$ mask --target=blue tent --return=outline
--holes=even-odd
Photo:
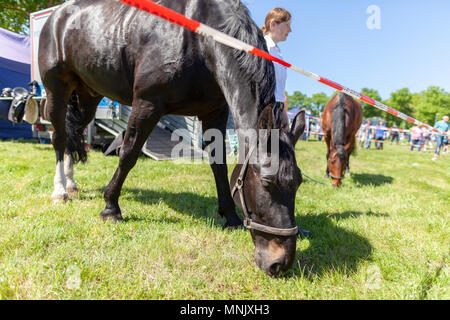
[[[28,89],[28,84],[30,81],[30,66],[31,60],[30,37],[21,35],[0,28],[0,90],[6,87],[12,88],[21,86]],[[13,125],[10,121],[0,120],[0,139],[23,138],[27,139],[32,138],[32,132],[31,125],[27,123]],[[7,114],[9,105],[9,101],[0,101],[0,119],[7,119]]]

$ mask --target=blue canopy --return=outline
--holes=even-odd
[[[20,35],[4,29],[0,28],[0,90],[6,87],[12,88],[17,87],[23,87],[28,89],[28,84],[30,81],[30,67],[31,59],[30,38],[27,36]],[[32,134],[31,125],[27,123],[20,125],[14,125],[8,121],[0,120],[0,139],[21,138],[32,138]],[[10,102],[8,101],[0,101],[0,119],[5,119],[5,113],[7,118],[7,112]]]

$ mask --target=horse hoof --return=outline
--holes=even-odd
[[[110,209],[104,209],[100,214],[100,216],[103,220],[105,222],[109,221],[118,222],[123,220],[123,218],[119,210],[118,214],[117,211],[118,210]]]
[[[67,188],[66,189],[66,190],[68,194],[69,197],[70,195],[70,197],[78,195],[79,191],[77,188],[78,187],[69,187]]]
[[[68,194],[66,193],[62,193],[64,194],[52,194],[51,199],[53,202],[54,203],[64,203],[66,202],[68,198]]]
[[[100,216],[104,222],[110,221],[115,222],[119,222],[123,220],[123,218],[121,214],[115,214],[105,213],[105,210],[100,213]]]

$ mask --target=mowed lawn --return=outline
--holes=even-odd
[[[253,259],[254,245],[248,231],[222,230],[224,220],[218,216],[215,184],[209,164],[179,164],[172,162],[156,162],[142,156],[126,181],[120,200],[124,221],[120,223],[104,223],[98,216],[104,207],[103,192],[118,164],[118,157],[106,157],[97,151],[91,151],[88,164],[76,166],[75,176],[81,193],[64,204],[53,204],[50,199],[53,183],[55,157],[51,145],[0,141],[0,297],[4,299],[414,299],[449,299],[450,199],[450,155],[444,155],[436,162],[431,161],[432,153],[410,153],[406,146],[385,146],[385,150],[360,150],[351,160],[352,177],[345,179],[340,189],[331,188],[325,178],[325,143],[300,141],[297,146],[297,158],[300,168],[308,176],[327,183],[323,185],[305,179],[297,194],[295,214],[298,225],[313,232],[311,238],[298,240],[294,266],[281,278],[270,278],[257,267]]]

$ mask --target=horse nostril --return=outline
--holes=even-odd
[[[280,263],[276,262],[278,263],[273,263],[269,268],[269,275],[272,276],[278,276],[280,274],[282,267],[281,263]]]

